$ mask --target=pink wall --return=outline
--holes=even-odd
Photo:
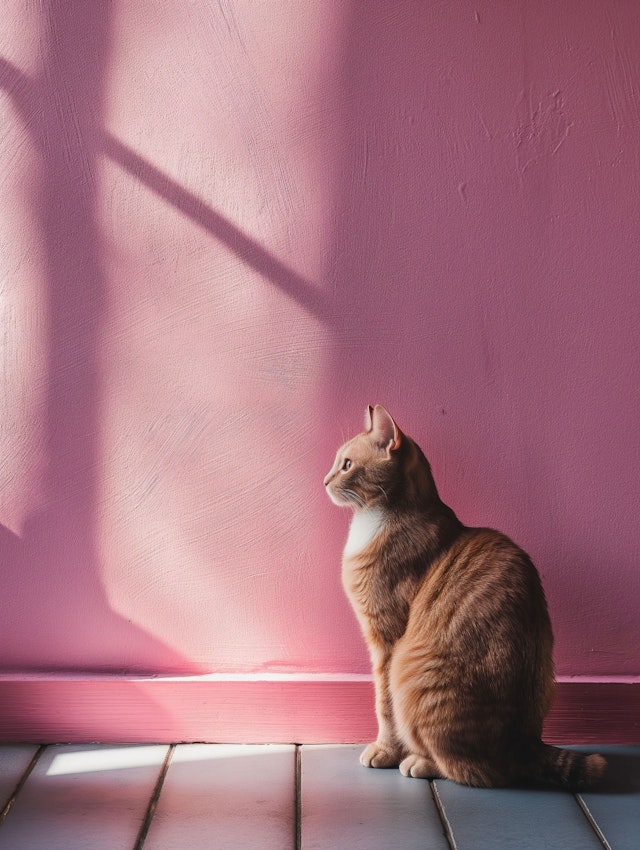
[[[640,676],[639,576],[638,211],[640,204],[640,5],[634,0],[496,0],[421,2],[112,2],[5,0],[0,40],[1,176],[0,235],[1,381],[0,459],[1,653],[4,670],[253,671],[366,671],[366,652],[339,584],[339,558],[348,520],[324,496],[322,481],[338,442],[360,426],[365,403],[385,402],[430,455],[442,494],[466,522],[499,526],[531,551],[543,576],[555,625],[560,675]]]

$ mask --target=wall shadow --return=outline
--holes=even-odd
[[[415,389],[429,392],[437,336],[455,323],[456,317],[445,313],[454,281],[442,279],[442,267],[456,234],[441,234],[437,197],[442,188],[442,162],[437,161],[446,146],[438,137],[447,130],[429,110],[428,77],[434,59],[429,55],[432,12],[422,4],[404,0],[388,10],[380,3],[364,6],[352,2],[350,26],[344,50],[342,145],[344,156],[338,183],[342,190],[335,219],[341,224],[334,232],[332,261],[336,342],[329,384],[340,426],[348,413],[347,431],[360,428],[365,404],[385,403],[409,431],[411,423],[402,418],[416,409]],[[441,349],[440,357],[448,359],[448,353]]]
[[[41,508],[28,517],[20,540],[5,528],[0,536],[0,555],[11,592],[3,598],[4,669],[77,669],[138,671],[138,659],[143,658],[148,669],[189,671],[192,665],[183,657],[114,612],[104,594],[96,537],[97,483],[101,463],[100,426],[101,384],[99,348],[107,295],[97,203],[99,189],[105,73],[109,56],[112,3],[88,4],[80,0],[51,0],[43,4],[42,70],[37,78],[29,79],[4,59],[0,65],[0,84],[8,92],[41,162],[34,214],[44,247],[46,267],[45,296],[48,347],[46,406],[46,467]]]
[[[365,404],[386,403],[431,459],[441,493],[466,523],[496,525],[532,551],[545,580],[557,637],[556,655],[563,673],[628,672],[638,633],[620,586],[632,591],[635,581],[628,543],[619,544],[621,521],[608,503],[604,513],[583,509],[602,524],[602,536],[584,545],[576,509],[586,497],[562,504],[562,490],[571,491],[595,465],[587,448],[562,454],[562,438],[583,442],[584,432],[610,434],[613,420],[605,404],[631,422],[632,408],[608,391],[609,375],[628,386],[636,351],[627,343],[611,344],[605,327],[629,324],[615,300],[627,305],[632,279],[603,282],[597,265],[586,269],[581,252],[590,255],[589,237],[605,251],[624,254],[626,243],[588,228],[591,196],[574,176],[589,172],[588,132],[577,142],[567,128],[590,127],[598,110],[577,99],[568,110],[550,108],[544,98],[555,87],[568,89],[575,66],[560,48],[551,61],[544,48],[543,24],[551,37],[572,29],[572,11],[558,24],[542,12],[528,22],[526,4],[480,11],[460,4],[429,4],[404,0],[394,4],[351,4],[351,24],[344,51],[342,145],[344,151],[332,257],[335,343],[323,405],[334,433],[333,448],[359,428]],[[602,499],[602,483],[619,499],[604,449],[593,488]],[[625,607],[625,623],[606,624],[602,604],[612,607]],[[586,52],[599,43],[596,29],[576,36]],[[579,95],[590,103],[600,92],[591,78]],[[566,244],[565,224],[571,221],[573,244]],[[605,563],[610,586],[597,579]],[[572,373],[586,394],[573,393]],[[535,35],[535,48],[518,42]],[[599,309],[587,289],[602,298]],[[630,469],[635,461],[635,449],[628,451]],[[603,660],[594,662],[594,641]],[[591,237],[575,236],[584,225]],[[620,129],[608,126],[611,141]],[[327,469],[333,458],[327,446]]]

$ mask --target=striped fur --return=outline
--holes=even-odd
[[[544,594],[537,571],[526,553],[498,531],[465,527],[439,497],[427,459],[415,442],[401,431],[384,407],[367,409],[365,431],[341,446],[324,484],[333,503],[354,509],[357,524],[343,555],[342,579],[370,651],[376,687],[377,739],[364,750],[360,761],[371,767],[399,766],[404,775],[427,777],[441,776],[472,786],[495,787],[532,783],[579,789],[595,786],[605,771],[605,760],[599,755],[585,756],[541,743],[542,723],[553,699],[553,637]],[[377,518],[368,526],[365,516]]]

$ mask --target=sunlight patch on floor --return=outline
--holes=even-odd
[[[168,745],[142,745],[140,746],[124,746],[57,753],[53,758],[51,764],[46,772],[46,776],[58,776],[128,769],[162,764],[167,754]],[[291,751],[291,745],[184,744],[176,746],[171,759],[171,763],[184,763],[262,755],[269,755]]]
[[[139,746],[104,748],[78,751],[62,752],[55,755],[46,773],[47,776],[57,776],[117,770],[153,765],[161,765],[167,753],[167,745],[152,745],[150,746]]]

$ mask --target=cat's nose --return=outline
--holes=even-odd
[[[326,475],[324,479],[324,486],[326,487],[329,483],[332,477],[331,473],[330,473]]]

